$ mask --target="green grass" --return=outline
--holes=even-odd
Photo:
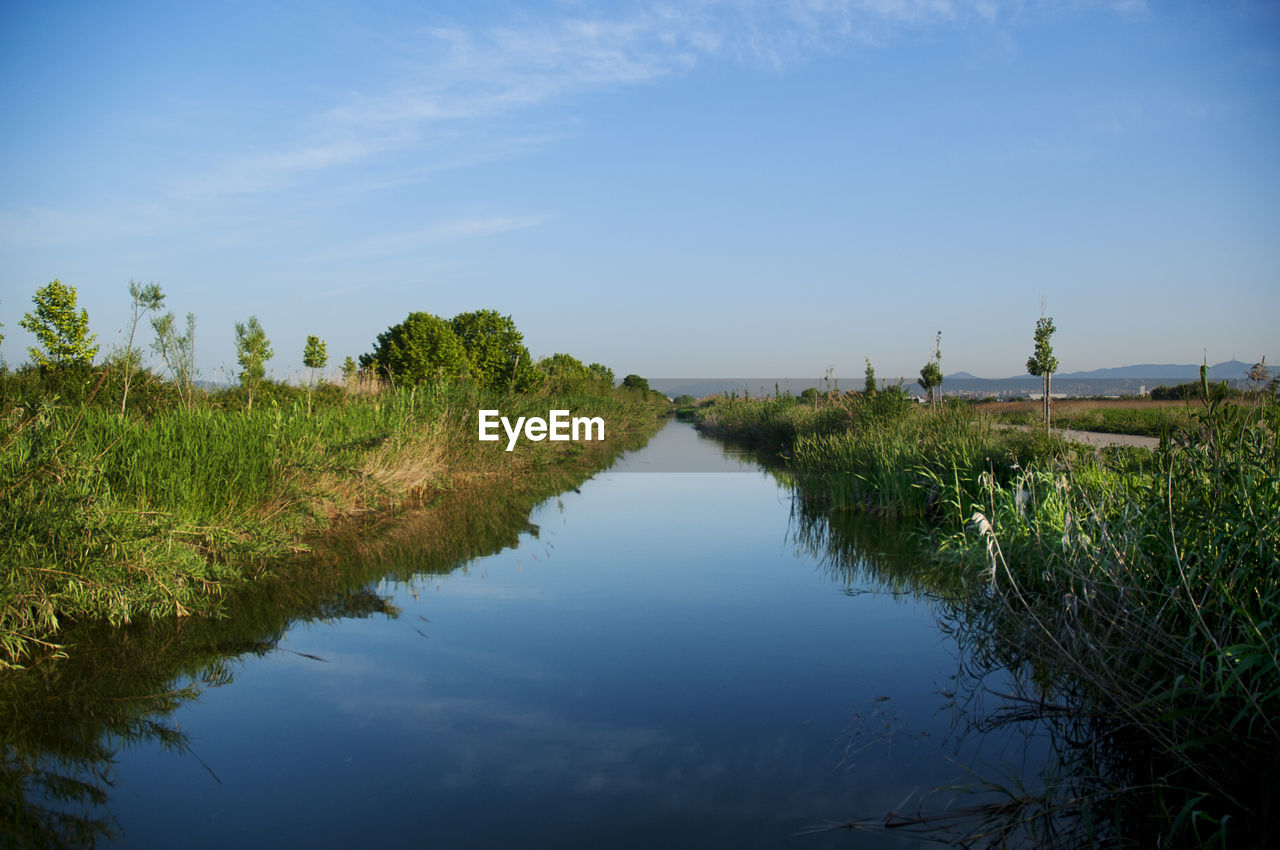
[[[1068,450],[1060,440],[1039,433],[993,428],[988,418],[975,416],[966,405],[950,404],[931,412],[890,391],[868,397],[856,395],[833,397],[816,406],[785,399],[723,402],[698,410],[698,426],[706,432],[747,444],[783,452],[805,498],[821,499],[838,508],[861,510],[876,514],[938,517],[949,492],[966,507],[979,498],[980,480],[993,474],[1006,479],[1013,470],[1033,460]]]
[[[1098,406],[1054,411],[1052,422],[1053,428],[1155,437],[1189,427],[1192,422],[1190,413],[1186,407],[1116,407]],[[1001,413],[998,405],[986,405],[985,410],[1002,422],[1033,427],[1042,427],[1043,421],[1039,412]]]
[[[285,403],[258,402],[251,413],[221,395],[206,396],[193,408],[160,403],[146,415],[119,416],[117,403],[102,403],[93,386],[76,405],[33,395],[20,382],[6,381],[5,405],[0,412],[0,668],[52,643],[65,621],[92,619],[121,625],[134,619],[218,614],[225,589],[256,577],[344,517],[394,509],[437,493],[464,490],[482,479],[516,480],[560,464],[607,457],[605,447],[580,443],[522,442],[514,453],[476,439],[476,411],[493,406],[510,416],[545,415],[552,408],[606,417],[608,445],[613,446],[643,424],[655,422],[658,409],[649,397],[635,394],[493,396],[470,389],[398,391],[359,396],[326,392],[308,415],[304,395],[281,393]]]

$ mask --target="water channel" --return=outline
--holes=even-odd
[[[961,661],[910,540],[877,519],[803,517],[783,475],[674,421],[649,443],[581,486],[543,504],[506,534],[498,552],[457,564],[411,564],[249,638],[187,637],[189,653],[154,675],[137,654],[163,657],[171,637],[104,636],[110,647],[64,665],[42,696],[6,690],[6,790],[27,812],[9,815],[33,829],[54,829],[68,812],[88,843],[103,847],[798,847],[913,847],[921,840],[876,831],[814,830],[826,824],[946,805],[933,788],[979,782],[985,773],[1029,775],[1044,758],[1044,745],[1020,735],[968,735],[950,696]],[[102,792],[57,801],[57,782],[70,778]],[[44,728],[30,719],[49,704]],[[96,720],[64,718],[82,709]]]

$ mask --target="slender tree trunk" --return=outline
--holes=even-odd
[[[1043,389],[1042,408],[1043,420],[1045,425],[1046,433],[1050,430],[1050,400],[1051,374],[1046,371],[1043,377]]]
[[[139,318],[135,310],[135,315],[124,359],[124,377],[120,415],[125,416],[127,398],[130,384],[132,360],[132,346]]]

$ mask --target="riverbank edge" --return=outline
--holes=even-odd
[[[507,407],[523,410],[565,409],[606,414],[610,422],[603,441],[524,443],[514,453],[477,439],[474,398],[452,397],[433,408],[405,393],[351,400],[352,408],[399,404],[409,397],[408,412],[359,445],[343,447],[340,461],[316,462],[332,449],[315,436],[282,441],[280,483],[254,500],[231,506],[212,523],[124,496],[111,486],[112,458],[122,451],[121,436],[157,425],[124,421],[117,433],[95,438],[92,410],[25,411],[6,422],[7,499],[20,502],[23,487],[35,494],[22,507],[28,521],[43,508],[51,516],[34,517],[49,529],[50,539],[25,539],[9,530],[2,542],[7,558],[4,606],[0,610],[0,670],[65,655],[57,634],[72,622],[103,621],[117,626],[140,620],[224,617],[224,600],[240,586],[269,580],[282,572],[295,573],[305,554],[344,539],[390,533],[400,516],[445,501],[484,492],[543,491],[552,472],[589,475],[608,465],[622,450],[654,434],[668,411],[653,398],[617,391],[611,394],[510,396],[497,399]],[[256,417],[279,433],[294,421],[315,429],[300,411],[203,411],[170,411],[183,424],[200,415],[242,424]],[[182,480],[183,489],[199,489],[206,481]],[[76,563],[67,554],[73,546],[85,560]],[[115,428],[113,419],[100,416],[97,424]]]
[[[1280,827],[1268,804],[1280,791],[1280,638],[1265,626],[1280,621],[1280,591],[1273,574],[1280,557],[1280,411],[1274,403],[1245,406],[1214,397],[1187,413],[1192,426],[1169,435],[1157,449],[1074,447],[1059,437],[1002,428],[961,404],[936,410],[886,408],[875,396],[833,399],[807,407],[786,399],[717,402],[697,409],[697,425],[705,434],[779,452],[786,457],[799,497],[831,508],[914,517],[928,557],[965,575],[984,625],[969,638],[976,653],[1008,670],[1036,670],[1040,679],[1027,682],[1028,705],[1040,705],[1044,717],[1074,718],[1132,756],[1117,776],[1104,761],[1085,779],[1081,796],[1058,804],[1065,809],[1086,805],[1091,823],[1086,840],[1110,832],[1174,846],[1270,846]],[[1015,811],[1054,808],[1050,797],[1013,800]]]

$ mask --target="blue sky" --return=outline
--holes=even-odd
[[[1022,373],[1043,297],[1059,329],[1054,342],[1064,372],[1142,362],[1280,359],[1280,4],[1269,2],[838,0],[592,4],[287,2],[113,3],[4,2],[0,7],[0,309],[5,360],[23,363],[32,338],[16,326],[36,289],[56,277],[76,288],[105,349],[124,340],[130,279],[161,284],[175,313],[195,312],[201,377],[226,381],[235,371],[233,324],[256,314],[275,345],[274,376],[299,374],[306,334],[324,337],[333,363],[370,350],[376,335],[415,309],[444,316],[489,307],[514,317],[535,357],[561,351],[649,377],[818,377],[828,369],[856,382],[869,355],[881,375],[916,375],[942,330],[944,370],[999,377]]]

